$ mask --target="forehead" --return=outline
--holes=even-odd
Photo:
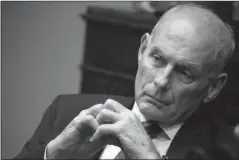
[[[200,65],[200,67],[202,67],[206,64],[208,64],[210,60],[209,60],[208,56],[211,56],[210,53],[207,41],[208,40],[201,36],[200,37],[200,33],[198,33],[191,21],[180,19],[176,19],[176,20],[164,22],[164,24],[158,26],[154,32],[151,38],[151,42],[150,43],[152,47],[160,51],[165,56],[169,59],[170,59],[176,62],[184,62],[196,64]]]

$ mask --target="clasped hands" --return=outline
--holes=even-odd
[[[54,158],[88,158],[97,151],[103,148],[108,144],[112,144],[121,147],[124,153],[126,158],[133,159],[159,159],[160,156],[150,138],[144,129],[138,117],[130,110],[126,108],[116,101],[109,99],[103,104],[98,104],[93,106],[88,109],[81,111],[78,116],[75,117],[60,134],[47,145],[47,158],[53,159]]]

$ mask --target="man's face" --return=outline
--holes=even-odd
[[[141,111],[147,119],[159,121],[163,123],[173,123],[182,120],[193,112],[200,104],[207,93],[208,89],[208,73],[204,71],[206,65],[209,61],[208,54],[205,49],[207,42],[203,44],[202,39],[198,34],[194,32],[193,26],[189,22],[181,20],[173,20],[175,21],[165,22],[164,26],[158,30],[146,40],[148,44],[145,44],[146,49],[140,50],[139,53],[138,69],[135,84],[135,95],[136,101]]]

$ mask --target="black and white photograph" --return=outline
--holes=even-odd
[[[160,1],[1,1],[1,159],[8,159],[119,159],[150,159],[173,160],[239,160],[239,1]]]

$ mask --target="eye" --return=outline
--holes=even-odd
[[[194,80],[195,82],[195,76],[188,70],[184,68],[178,67],[176,68],[175,69],[176,73],[179,77],[181,81],[187,84],[192,83]]]
[[[166,64],[166,60],[164,59],[163,58],[163,57],[156,53],[151,53],[151,58],[154,64],[158,66],[165,65]]]
[[[180,71],[180,76],[182,81],[186,83],[192,83],[195,79],[195,77],[188,71]]]
[[[156,54],[152,54],[154,55],[152,56],[155,61],[160,61],[161,59],[161,57]]]

